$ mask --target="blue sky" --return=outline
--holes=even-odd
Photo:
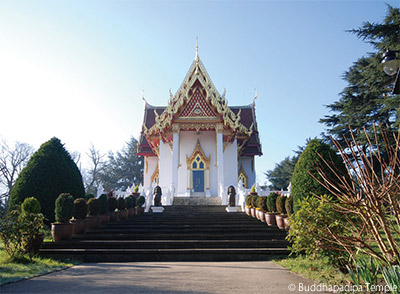
[[[305,144],[307,138],[318,136],[326,129],[317,121],[329,112],[325,106],[335,101],[345,86],[342,75],[357,59],[373,49],[345,30],[360,27],[364,21],[381,22],[387,12],[386,2],[398,8],[399,1],[188,1],[56,0],[0,0],[0,97],[2,113],[0,117],[0,137],[11,142],[15,140],[29,143],[36,148],[53,136],[60,138],[69,151],[81,151],[83,167],[87,162],[85,155],[91,143],[104,152],[120,150],[131,135],[138,138],[143,118],[142,89],[147,100],[152,105],[166,105],[170,87],[173,93],[178,89],[195,57],[196,36],[199,40],[199,55],[216,87],[222,93],[225,87],[229,106],[251,104],[257,88],[256,111],[264,155],[256,160],[259,183],[265,182],[264,172],[297,150],[297,146]]]

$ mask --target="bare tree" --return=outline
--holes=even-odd
[[[89,156],[90,162],[90,167],[86,172],[85,181],[86,191],[89,193],[95,193],[96,191],[96,187],[99,181],[99,176],[102,171],[103,171],[104,167],[104,162],[103,158],[105,157],[105,154],[101,154],[101,152],[95,148],[93,144],[92,143],[90,149],[89,147],[89,152],[86,154]]]
[[[362,148],[351,131],[352,141],[346,141],[347,150],[342,147],[337,141],[333,140],[343,159],[347,163],[348,175],[342,174],[333,166],[325,161],[325,165],[335,174],[335,178],[331,178],[322,168],[318,171],[323,178],[320,184],[327,188],[338,200],[330,204],[335,211],[342,213],[346,220],[346,233],[331,231],[327,226],[325,237],[329,238],[331,242],[341,246],[353,257],[357,252],[362,252],[392,264],[398,264],[400,260],[400,246],[396,238],[400,233],[400,129],[390,136],[381,127],[378,131],[374,125],[373,132],[370,136],[364,129],[364,134],[368,144],[368,149]],[[350,150],[350,156],[346,151]],[[353,158],[358,158],[354,162]]]
[[[5,140],[0,143],[0,188],[1,190],[0,199],[3,206],[6,210],[8,207],[8,200],[9,194],[14,184],[14,183],[22,169],[23,169],[32,155],[34,150],[33,147],[26,143],[16,142],[14,146],[12,147],[9,146]]]

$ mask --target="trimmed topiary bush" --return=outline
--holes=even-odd
[[[142,207],[145,202],[145,198],[143,196],[139,196],[136,201],[136,207]]]
[[[249,195],[246,197],[245,203],[246,201],[246,207],[251,208],[251,197],[253,196]]]
[[[108,204],[109,212],[113,212],[117,209],[118,205],[118,202],[116,198],[114,197],[109,197],[108,200]]]
[[[267,212],[268,208],[267,207],[267,196],[262,196],[258,197],[258,209],[263,212]]]
[[[290,216],[293,214],[293,197],[291,194],[290,196],[286,198],[285,203],[285,207],[287,215]]]
[[[84,199],[87,201],[92,198],[95,198],[95,195],[90,193],[87,194],[86,193]]]
[[[44,143],[32,156],[26,166],[19,175],[10,193],[10,210],[19,205],[31,195],[35,195],[41,206],[41,211],[49,222],[55,221],[55,202],[58,196],[62,193],[68,193],[72,195],[76,198],[85,196],[85,192],[80,171],[68,152],[64,147],[60,140],[55,137]]]
[[[95,198],[90,198],[87,203],[88,209],[88,215],[91,216],[97,216],[99,213],[99,200]]]
[[[129,209],[133,207],[133,195],[132,197],[130,196],[129,196],[125,199],[126,203],[126,208]]]
[[[258,206],[258,200],[259,196],[257,195],[252,195],[251,198],[252,196],[251,201],[251,207],[253,208],[257,208]]]
[[[117,199],[118,203],[118,210],[121,211],[125,210],[126,208],[126,202],[124,198],[122,197],[120,197]]]
[[[334,166],[345,174],[346,170],[342,160],[330,146],[318,139],[313,139],[308,144],[306,148],[300,156],[298,161],[296,164],[292,178],[292,187],[291,194],[293,195],[294,209],[295,214],[298,208],[297,203],[308,196],[330,194],[328,190],[318,183],[318,181],[313,178],[313,176],[322,181],[322,177],[317,173],[317,167],[324,166],[323,161],[320,157],[321,155],[329,164]],[[326,174],[330,175],[331,174],[328,170]],[[333,175],[331,178],[335,178]]]
[[[88,209],[86,201],[82,198],[79,198],[74,200],[74,210],[73,215],[75,219],[85,219],[87,215]]]
[[[285,215],[286,213],[285,202],[288,197],[284,196],[285,195],[281,195],[277,197],[276,202],[276,209],[280,214]]]
[[[99,214],[102,215],[107,214],[109,212],[108,205],[108,198],[106,194],[102,194],[98,199],[99,203]]]
[[[72,218],[73,214],[74,200],[71,194],[67,193],[61,193],[55,202],[55,216],[56,222],[61,223],[69,223],[69,220]]]
[[[33,197],[29,197],[24,200],[21,206],[21,211],[26,214],[27,213],[39,214],[41,211],[41,207],[40,203],[37,199]]]
[[[276,199],[278,198],[279,194],[274,192],[272,193],[270,193],[267,198],[267,202],[268,212],[269,212],[273,213],[277,211],[276,206]]]

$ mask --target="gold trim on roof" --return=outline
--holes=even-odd
[[[170,93],[170,97],[167,108],[159,115],[156,110],[154,110],[155,118],[155,124],[150,129],[144,128],[145,135],[151,135],[164,132],[168,129],[172,127],[174,116],[178,114],[180,109],[190,100],[189,92],[193,87],[197,79],[206,92],[206,101],[212,105],[216,109],[218,114],[222,116],[223,120],[224,126],[231,128],[234,132],[245,135],[250,137],[253,131],[253,124],[248,128],[241,123],[241,110],[236,114],[228,107],[228,103],[225,97],[226,91],[224,90],[222,97],[218,92],[212,82],[203,64],[200,59],[196,59],[192,64],[182,84],[174,96]]]

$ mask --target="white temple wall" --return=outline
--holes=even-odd
[[[210,156],[210,160],[209,179],[206,179],[206,182],[209,181],[210,192],[211,196],[218,196],[217,169],[215,166],[216,162],[215,152],[216,154],[216,138],[215,131],[203,131],[198,134],[194,131],[180,131],[180,153],[179,160],[180,166],[178,170],[178,191],[177,189],[178,196],[187,196],[188,178],[188,172],[186,160],[186,156],[189,157],[191,156],[196,146],[198,139],[200,140],[200,144],[204,152],[206,157]]]
[[[256,179],[254,161],[254,156],[244,156],[239,158],[238,167],[239,170],[242,164],[244,169],[248,177],[248,185],[250,189],[254,183],[255,184]]]
[[[164,143],[160,140],[159,153],[159,185],[162,187],[170,187],[170,186],[172,182],[172,153],[168,145],[169,144]]]
[[[224,158],[224,186],[228,186],[232,185],[236,187],[238,182],[238,172],[237,151],[237,140],[235,139],[233,143],[226,146],[225,150],[223,154]]]
[[[153,183],[151,183],[151,178],[155,171],[157,167],[158,161],[158,157],[154,156],[150,156],[145,159],[145,160],[147,163],[147,169],[145,165],[143,184],[143,187],[148,187],[151,185],[155,186],[155,184]]]

